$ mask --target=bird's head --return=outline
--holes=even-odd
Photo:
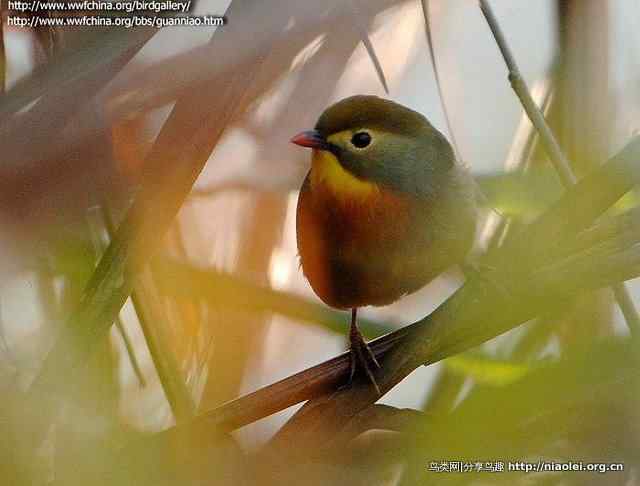
[[[327,108],[318,120],[314,129],[297,134],[291,141],[298,145],[314,149],[311,179],[322,182],[343,193],[362,194],[381,188],[418,196],[429,196],[436,192],[443,177],[454,164],[454,154],[446,138],[422,115],[397,103],[374,96],[359,95],[346,98]]]

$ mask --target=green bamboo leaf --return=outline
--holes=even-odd
[[[547,165],[533,168],[525,174],[515,172],[507,173],[500,173],[478,174],[474,176],[489,205],[499,211],[501,215],[517,218],[531,218],[541,213],[559,199],[562,193],[562,189],[558,178],[552,168]],[[624,195],[610,210],[614,213],[619,213],[630,209],[640,204],[640,194],[636,189]]]
[[[462,374],[474,379],[478,383],[491,386],[504,386],[512,384],[519,381],[531,372],[534,367],[527,364],[494,359],[484,356],[465,354],[451,357],[444,361],[445,366],[455,373]]]

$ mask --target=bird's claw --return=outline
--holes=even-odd
[[[352,332],[350,335],[350,371],[349,384],[352,383],[355,373],[356,367],[359,365],[365,372],[367,376],[379,395],[381,395],[380,389],[375,379],[372,369],[372,365],[379,369],[380,365],[370,347],[364,339],[360,332]]]

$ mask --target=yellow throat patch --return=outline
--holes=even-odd
[[[358,178],[346,170],[332,153],[327,151],[314,149],[312,152],[312,167],[310,176],[311,187],[316,188],[323,185],[327,188],[338,198],[344,200],[365,199],[380,192],[376,183],[369,182]]]

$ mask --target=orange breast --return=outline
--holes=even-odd
[[[298,202],[297,221],[297,236],[299,252],[304,273],[316,293],[325,303],[338,308],[346,308],[372,304],[379,305],[393,301],[406,292],[393,274],[394,268],[398,268],[397,260],[403,256],[403,249],[410,239],[412,205],[408,197],[382,188],[370,191],[365,195],[360,194],[356,197],[347,197],[343,194],[336,195],[331,186],[322,184],[312,184],[308,178],[302,188]]]

